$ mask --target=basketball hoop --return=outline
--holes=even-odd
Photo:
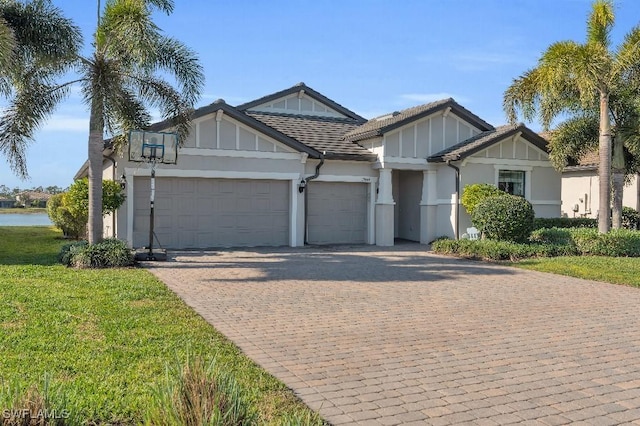
[[[158,260],[166,260],[166,252],[157,253],[153,253],[154,220],[155,178],[155,171],[157,164],[177,164],[177,151],[178,139],[177,134],[165,132],[153,132],[138,130],[131,130],[128,137],[129,147],[129,161],[149,163],[151,166],[150,217],[149,236],[149,244],[146,249],[136,254],[136,259],[149,261]]]

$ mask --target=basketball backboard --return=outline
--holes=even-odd
[[[131,130],[129,133],[129,160],[135,162],[152,162],[168,164],[176,164],[177,160],[177,149],[178,141],[177,134],[166,132],[154,132],[138,130]]]

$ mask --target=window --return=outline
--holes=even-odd
[[[525,197],[525,171],[501,170],[500,169],[498,179],[498,188],[510,194]]]

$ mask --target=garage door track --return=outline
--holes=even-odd
[[[587,424],[615,424],[640,422],[640,293],[638,289],[429,255],[422,246],[409,244],[386,249],[365,246],[288,249],[255,249],[172,253],[173,260],[146,266],[217,329],[237,344],[247,355],[294,390],[312,408],[333,424],[391,425],[396,424],[498,424],[523,423],[556,425],[580,422]]]

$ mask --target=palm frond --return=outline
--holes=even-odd
[[[75,58],[82,43],[82,38],[80,30],[72,21],[64,16],[61,10],[46,0],[32,0],[25,3],[17,2],[0,2],[0,15],[5,21],[13,33],[16,41],[13,53],[15,57],[14,65],[19,66],[25,63],[40,67],[54,68],[60,70],[66,69]]]
[[[615,53],[615,68],[616,76],[624,78],[635,76],[636,80],[640,75],[640,26],[635,26],[630,32],[626,34],[623,43],[620,45]]]
[[[599,125],[599,118],[596,112],[570,118],[562,122],[552,131],[549,143],[550,149],[550,159],[553,165],[557,170],[561,170],[568,165],[578,160],[584,155],[594,150],[598,150]]]
[[[0,116],[0,151],[7,159],[12,170],[18,175],[24,178],[28,177],[26,162],[26,149],[33,139],[34,132],[41,126],[68,92],[68,86],[52,86],[36,81],[32,81],[19,91],[14,98],[10,100],[9,105]]]
[[[615,21],[613,2],[610,0],[597,0],[593,3],[591,13],[587,21],[587,44],[598,44],[608,49],[610,45],[610,34]]]
[[[160,71],[168,71],[175,79],[181,93],[186,102],[193,106],[196,103],[203,87],[205,78],[203,68],[200,64],[196,53],[177,40],[167,37],[161,37],[157,42],[153,51],[154,53],[149,65],[153,66]]]

